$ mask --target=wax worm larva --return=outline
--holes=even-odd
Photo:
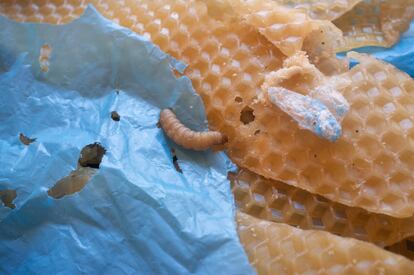
[[[173,111],[170,109],[163,109],[160,114],[160,122],[161,127],[169,138],[170,138],[176,143],[188,149],[199,150],[205,150],[209,148],[214,145],[219,145],[224,143],[227,139],[224,135],[219,132],[214,131],[198,132],[192,130],[187,127],[180,122]]]

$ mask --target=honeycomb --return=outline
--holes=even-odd
[[[333,202],[322,197],[294,187],[278,181],[266,179],[242,168],[237,174],[230,174],[229,177],[237,206],[239,210],[255,217],[275,222],[284,223],[303,229],[324,230],[345,237],[350,237],[374,243],[382,247],[388,246],[396,243],[409,236],[414,236],[414,217],[403,219],[399,219],[380,214],[372,214],[360,208],[354,207],[347,207],[338,203]]]
[[[267,0],[251,0],[247,1],[237,0],[229,0],[229,4],[242,20],[244,20],[255,28],[286,55],[290,57],[302,49],[305,49],[313,63],[323,72],[327,74],[337,74],[348,69],[346,62],[336,59],[336,53],[337,49],[343,47],[344,42],[342,32],[334,25],[330,21],[314,20],[309,18],[301,12],[295,12],[290,10],[285,7],[276,5],[274,2]]]
[[[309,15],[310,17],[315,19],[334,20],[353,8],[357,4],[363,0],[343,0],[339,1],[325,0],[273,0],[276,2],[284,6],[302,11]]]
[[[273,2],[268,0],[251,0],[247,1],[241,0],[228,0],[233,9],[241,18],[254,27],[286,55],[290,56],[301,50],[305,38],[314,30],[319,28],[318,22],[310,19],[303,13],[277,5]]]
[[[409,237],[405,239],[386,248],[386,249],[390,251],[404,256],[412,260],[414,260],[414,237]]]
[[[344,46],[338,49],[339,51],[366,46],[379,46],[390,47],[398,41],[400,34],[408,29],[410,23],[414,17],[414,0],[364,0],[342,16],[333,22],[343,31],[345,38]]]
[[[326,232],[314,230],[301,230],[285,224],[275,223],[254,218],[246,214],[239,212],[237,218],[239,236],[251,263],[256,269],[259,274],[414,274],[414,262],[368,243],[353,239],[336,236]]]
[[[125,0],[121,1],[101,0],[91,1],[103,15],[149,38],[163,50],[175,57],[188,63],[189,67],[185,72],[204,101],[208,120],[212,129],[220,131],[228,137],[227,152],[234,162],[266,177],[280,180],[350,206],[358,206],[374,212],[400,217],[410,217],[414,211],[414,190],[411,184],[414,176],[410,171],[414,161],[413,157],[414,145],[412,141],[414,130],[411,118],[414,111],[414,99],[410,96],[414,83],[411,78],[392,67],[370,58],[361,58],[361,64],[342,76],[351,78],[354,83],[342,92],[352,106],[343,123],[343,135],[337,142],[332,143],[317,137],[308,131],[299,129],[296,123],[287,115],[274,107],[264,105],[255,99],[265,75],[280,68],[285,56],[254,27],[245,21],[239,19],[239,15],[230,13],[223,18],[210,15],[214,9],[214,3],[202,1],[178,1],[168,0],[148,1]],[[36,1],[3,1],[0,5],[0,12],[17,20],[56,23],[66,22],[80,14],[87,2],[76,0]],[[295,81],[300,85],[302,80]]]

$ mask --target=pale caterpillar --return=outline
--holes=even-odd
[[[187,127],[180,122],[173,111],[170,109],[165,109],[161,111],[159,123],[161,127],[169,138],[170,138],[176,143],[182,146],[187,149],[200,150],[205,150],[215,145],[219,145],[224,143],[228,140],[224,135],[219,132],[214,131],[198,132],[192,130]]]

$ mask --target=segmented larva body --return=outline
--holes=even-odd
[[[224,135],[219,132],[214,131],[198,132],[192,130],[187,127],[180,122],[173,111],[169,109],[163,109],[160,114],[160,120],[159,122],[161,127],[169,138],[170,138],[176,143],[188,149],[199,150],[205,150],[209,148],[214,145],[219,145],[225,143],[227,139]]]

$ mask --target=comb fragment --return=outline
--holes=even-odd
[[[229,149],[229,154],[236,163],[268,178],[280,180],[350,206],[358,206],[372,212],[381,213],[397,217],[410,217],[413,213],[414,190],[410,183],[414,180],[411,170],[414,147],[413,141],[414,131],[412,119],[414,82],[410,77],[391,66],[368,56],[354,55],[361,63],[343,76],[352,80],[352,84],[341,91],[351,105],[350,109],[342,124],[343,135],[337,142],[331,143],[319,139],[312,134],[299,129],[287,115],[278,113],[259,104],[252,104],[256,118],[255,123],[251,128],[261,130],[258,135],[239,134],[236,144]],[[296,79],[293,83],[300,83],[300,79]]]
[[[343,31],[345,38],[345,44],[336,50],[343,51],[366,46],[378,46],[389,47],[393,45],[399,40],[401,33],[407,30],[411,21],[414,17],[414,0],[372,0],[361,2],[352,9],[333,22]]]
[[[339,1],[325,0],[273,0],[281,5],[301,11],[305,13],[313,19],[334,20],[353,8],[357,4],[363,0],[343,0]]]
[[[303,42],[306,36],[314,30],[318,28],[318,22],[311,19],[301,12],[281,6],[270,0],[250,0],[246,1],[240,0],[228,0],[232,7],[239,15],[244,20],[249,24],[253,26],[271,42],[282,51],[285,55],[290,56],[302,49]]]
[[[311,230],[301,230],[288,225],[259,220],[238,211],[237,218],[239,236],[251,263],[256,269],[259,274],[384,274],[414,274],[414,262],[405,258],[382,249],[372,244],[349,238],[338,237],[327,232]]]
[[[389,246],[396,243],[409,236],[414,236],[414,217],[403,219],[399,219],[384,215],[370,213],[360,208],[354,207],[348,207],[331,201],[319,196],[278,181],[266,179],[256,174],[246,170],[242,169],[236,174],[230,174],[229,177],[237,206],[239,210],[255,217],[275,222],[284,223],[303,229],[323,230],[344,237],[350,237],[370,242],[382,247]]]

